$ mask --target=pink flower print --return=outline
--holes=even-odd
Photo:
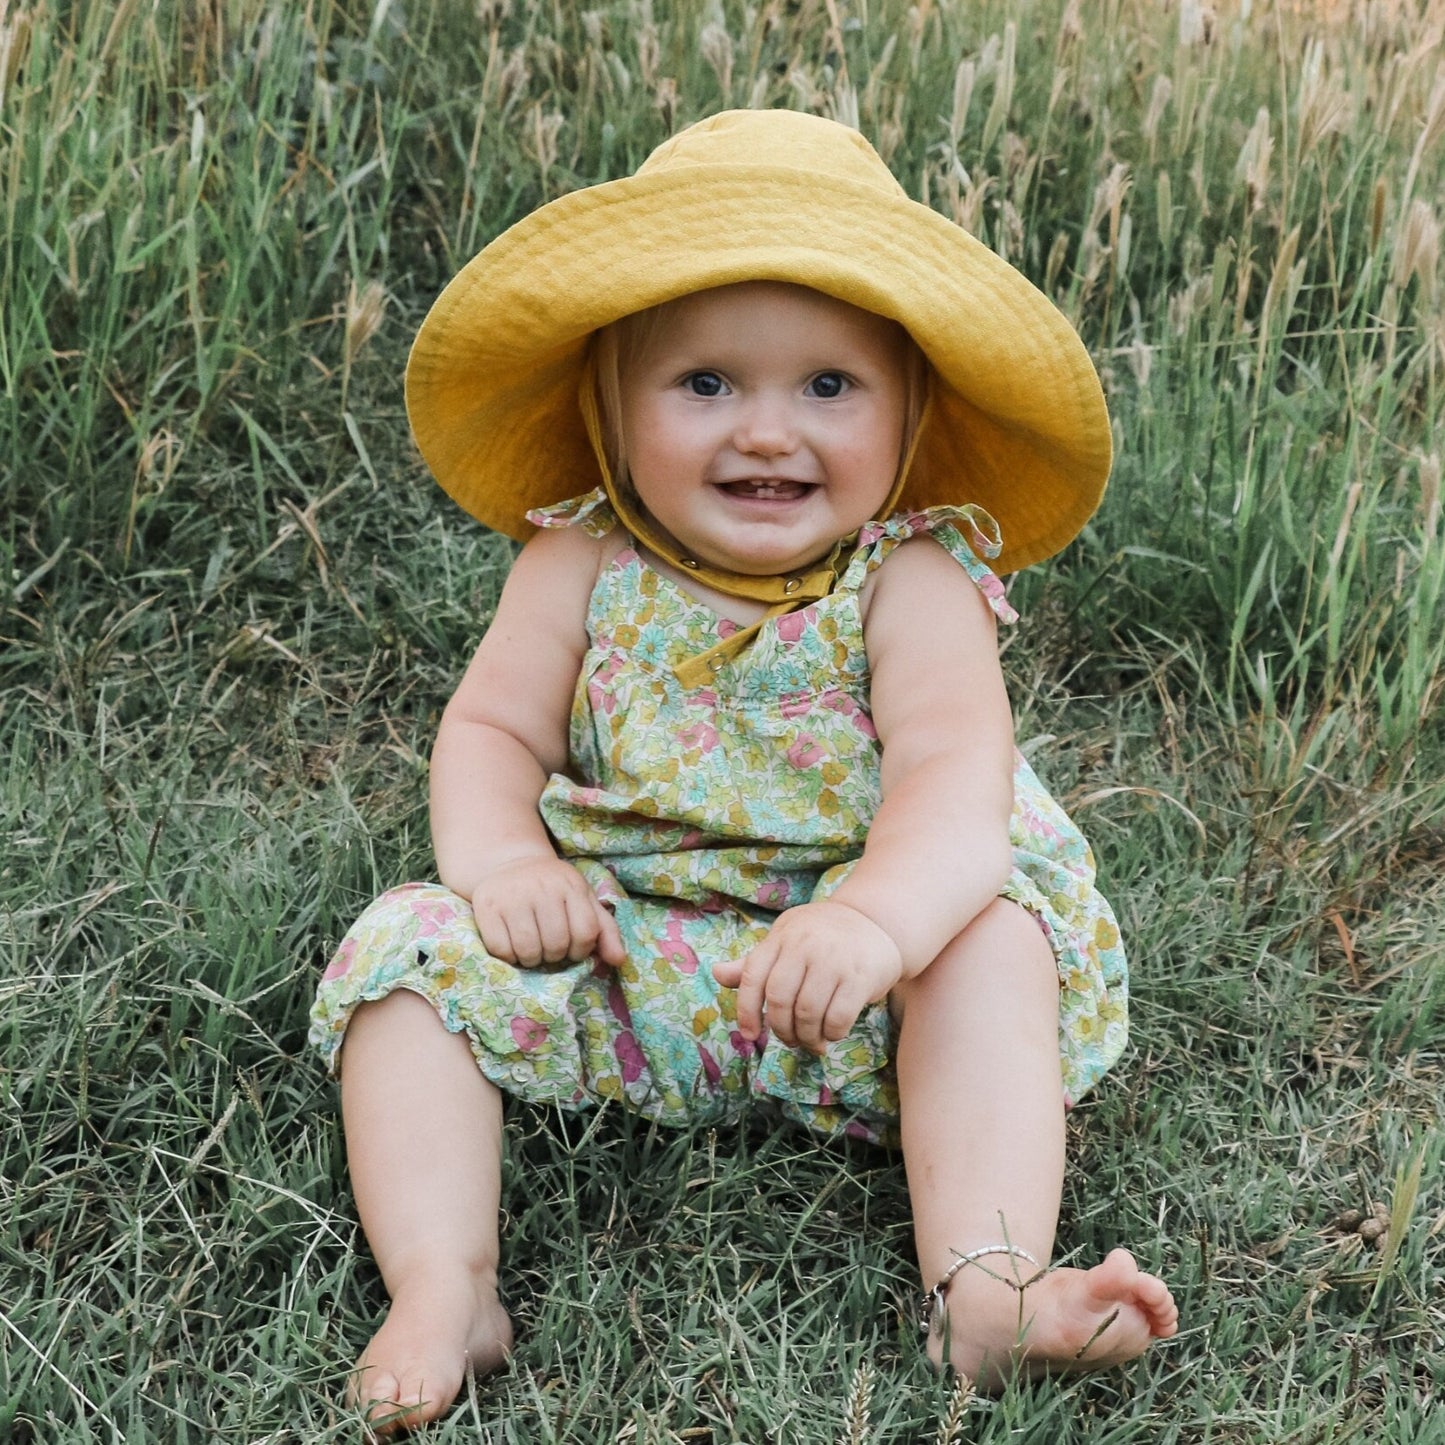
[[[834,1102],[834,1098],[832,1090],[825,1084],[820,1088],[817,1104],[821,1107],[830,1107]]]
[[[355,956],[357,946],[354,938],[347,938],[343,942],[330,962],[323,975],[323,982],[344,976],[348,971]]]
[[[412,911],[421,924],[416,936],[420,938],[428,938],[436,936],[446,924],[453,922],[457,916],[456,911],[451,905],[440,901],[417,901],[411,905]]]
[[[594,889],[599,900],[605,904],[614,904],[626,900],[626,894],[621,890],[612,874],[604,873],[594,882]]]
[[[806,608],[779,616],[775,624],[778,635],[785,643],[794,644],[800,640],[804,632],[806,624]]]
[[[645,1058],[632,1032],[624,1032],[614,1040],[613,1049],[619,1063],[624,1083],[629,1084],[634,1082],[642,1075],[645,1065]]]
[[[755,1055],[760,1056],[764,1053],[768,1039],[768,1032],[765,1027],[756,1040],[750,1040],[743,1036],[740,1031],[735,1030],[730,1033],[730,1042],[735,1052],[741,1057],[746,1059]]]
[[[600,708],[605,712],[610,713],[615,710],[616,700],[609,690],[622,667],[622,658],[609,658],[596,668],[588,682],[588,697],[595,708]]]
[[[517,1016],[511,1021],[510,1031],[518,1047],[525,1052],[536,1050],[546,1040],[548,1032],[546,1026],[539,1021],[523,1016]]]
[[[589,701],[594,711],[603,714],[610,714],[616,710],[616,698],[603,687],[600,679],[595,677],[588,684],[587,688]]]
[[[807,769],[813,767],[825,757],[825,753],[811,733],[800,734],[787,751],[786,755],[789,761],[796,769]]]
[[[614,975],[607,991],[608,1006],[615,1019],[625,1027],[630,1027],[631,1021],[630,1011],[625,995],[621,986]]]
[[[717,632],[719,638],[724,640],[731,636],[739,630],[739,624],[727,618],[721,618],[718,623]]]
[[[978,580],[977,584],[986,597],[1002,601],[1006,595],[1005,588],[996,575],[991,572],[985,572]]]
[[[780,703],[780,712],[785,719],[794,720],[808,713],[812,705],[812,699],[806,695],[795,695],[783,699]]]
[[[663,956],[667,962],[684,974],[693,975],[697,972],[699,960],[694,950],[686,942],[682,933],[682,920],[673,917],[669,922],[663,934]]]
[[[789,891],[788,884],[782,880],[773,880],[761,886],[755,894],[755,901],[760,906],[775,910],[781,910],[787,906]]]
[[[831,710],[848,718],[862,735],[875,740],[877,736],[871,717],[854,699],[844,692],[836,691],[826,698],[825,705]]]
[[[720,1065],[708,1050],[700,1044],[697,1046],[703,1070],[710,1088],[715,1088],[720,1084],[722,1076]]]
[[[696,722],[679,731],[678,738],[685,748],[696,748],[705,754],[710,752],[718,745],[718,734],[716,728],[705,722]]]

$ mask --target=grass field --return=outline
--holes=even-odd
[[[1005,652],[1024,749],[1091,836],[1133,954],[1135,1027],[1127,1061],[1074,1116],[1061,1246],[1090,1258],[1122,1242],[1171,1279],[1184,1311],[1180,1338],[1118,1375],[967,1401],[929,1373],[916,1341],[907,1206],[897,1159],[759,1131],[665,1136],[615,1114],[577,1122],[514,1110],[506,1175],[504,1287],[521,1329],[515,1364],[423,1437],[436,1442],[1181,1442],[1445,1442],[1445,530],[1441,529],[1445,323],[1439,244],[1445,177],[1445,6],[1436,1],[1136,0],[598,0],[376,0],[0,0],[0,998],[0,1440],[22,1444],[355,1440],[337,1390],[385,1301],[348,1197],[334,1090],[303,1049],[307,1003],[329,948],[373,893],[431,870],[423,797],[429,738],[513,555],[441,497],[407,441],[399,385],[408,339],[442,283],[477,247],[544,198],[628,171],[669,131],[725,104],[799,106],[861,124],[911,193],[959,220],[1046,287],[1090,343],[1112,402],[1118,459],[1108,502],[1076,546],[1012,588],[1026,619]]]

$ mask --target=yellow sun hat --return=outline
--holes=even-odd
[[[406,406],[419,449],[442,488],[479,522],[521,540],[532,533],[525,514],[598,487],[603,479],[577,396],[591,333],[619,318],[692,292],[745,281],[774,280],[806,286],[903,324],[936,372],[930,405],[898,506],[906,510],[974,502],[998,519],[1004,546],[992,565],[1003,574],[1056,553],[1076,536],[1103,496],[1111,461],[1111,431],[1099,380],[1080,338],[1053,304],[1022,275],[963,229],[909,197],[861,134],[836,122],[788,110],[722,112],[682,131],[658,147],[632,176],[563,195],[517,222],[474,257],[441,293],[416,336],[406,371]]]

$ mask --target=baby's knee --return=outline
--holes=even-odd
[[[1034,987],[1048,993],[1057,993],[1057,966],[1051,944],[1035,916],[1010,899],[998,897],[989,904],[954,937],[927,967],[910,979],[902,980],[890,996],[890,1006],[897,1018],[914,1000],[925,999],[925,1008],[961,991],[970,991],[995,980],[1002,971],[1014,976],[1020,988]]]

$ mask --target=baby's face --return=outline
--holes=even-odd
[[[878,512],[888,498],[899,466],[906,407],[907,336],[898,324],[801,286],[752,281],[694,294],[668,306],[644,349],[620,376],[621,426],[630,480],[649,515],[681,544],[685,554],[712,566],[749,575],[780,575],[812,564]]]

